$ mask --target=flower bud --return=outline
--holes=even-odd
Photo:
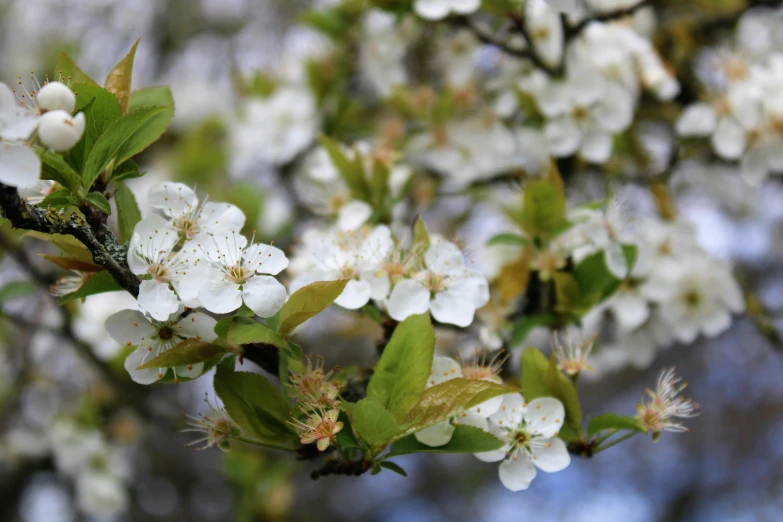
[[[39,138],[43,145],[56,151],[63,151],[71,149],[80,139],[83,133],[85,126],[85,118],[83,113],[79,113],[75,117],[71,117],[69,113],[63,110],[52,110],[40,116],[38,131]]]
[[[36,95],[37,104],[40,110],[47,111],[62,110],[69,113],[73,111],[75,107],[75,95],[71,89],[61,82],[53,81],[44,85]]]

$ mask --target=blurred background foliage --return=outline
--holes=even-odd
[[[0,521],[51,522],[85,520],[72,482],[56,463],[80,444],[58,451],[49,429],[54,419],[80,441],[100,433],[102,454],[124,461],[129,504],[118,520],[183,521],[319,520],[432,521],[519,520],[616,521],[778,521],[783,510],[783,351],[777,336],[783,304],[782,231],[783,188],[775,183],[761,195],[733,186],[731,167],[720,167],[707,184],[688,172],[672,180],[681,212],[696,224],[699,236],[714,254],[739,262],[739,273],[763,306],[753,319],[766,328],[760,333],[751,320],[741,319],[722,337],[664,351],[648,369],[626,369],[584,385],[584,412],[624,411],[629,413],[661,368],[676,364],[704,411],[685,436],[665,435],[653,449],[640,437],[592,460],[577,460],[565,471],[539,479],[527,493],[510,494],[497,483],[496,469],[468,456],[408,456],[399,460],[410,476],[406,479],[394,474],[309,480],[308,466],[248,447],[234,447],[227,453],[187,449],[182,411],[197,411],[210,384],[208,378],[175,386],[135,387],[122,368],[123,357],[102,329],[104,317],[127,304],[128,295],[104,294],[59,310],[45,291],[57,276],[37,255],[45,246],[12,230],[0,228],[0,304],[3,318],[0,329]],[[305,14],[313,3],[303,0],[0,0],[0,79],[10,84],[29,70],[52,72],[59,52],[65,48],[88,74],[101,79],[139,36],[133,88],[171,83],[177,106],[174,128],[139,160],[148,174],[131,185],[140,194],[163,179],[194,183],[213,200],[233,202],[248,215],[246,232],[287,247],[297,235],[291,221],[305,221],[310,214],[293,199],[287,172],[233,165],[227,135],[236,101],[245,93],[263,93],[297,56],[317,50],[306,72],[328,108],[325,131],[348,142],[377,122],[377,108],[330,97],[346,87],[356,57],[349,52],[328,52],[332,45],[297,19],[318,25],[325,21]],[[698,97],[692,70],[694,52],[729,36],[748,0],[662,0],[655,3],[662,28],[653,39],[684,85],[679,103]],[[306,349],[326,356],[329,365],[371,361],[380,330],[372,321],[334,310],[310,323],[299,339]],[[575,169],[568,185],[577,200],[602,192],[602,180]],[[437,209],[428,208],[434,181],[420,180],[413,189],[420,203],[437,224]],[[630,184],[619,191],[631,202],[638,188]],[[607,172],[622,175],[625,164],[608,164]],[[446,347],[460,344],[446,334],[440,342]],[[534,335],[530,342],[545,345],[547,335]]]

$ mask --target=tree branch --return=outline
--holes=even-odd
[[[653,6],[656,0],[641,0],[635,5],[603,13],[600,13],[590,18],[583,20],[576,25],[571,27],[564,25],[566,37],[566,41],[570,40],[576,37],[592,22],[608,22],[633,15],[638,10],[649,6]]]
[[[20,197],[17,189],[0,183],[0,206],[5,216],[14,228],[36,231],[51,234],[60,234],[73,236],[83,244],[92,254],[94,262],[106,269],[119,285],[137,298],[139,291],[139,280],[128,268],[125,249],[103,223],[98,233],[104,241],[96,237],[96,233],[77,213],[72,213],[66,219],[65,212],[52,209],[45,210],[28,204]]]

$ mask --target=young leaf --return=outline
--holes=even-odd
[[[367,388],[367,397],[373,397],[399,420],[419,401],[431,371],[435,342],[435,333],[428,314],[410,316],[397,326],[378,363]]]
[[[290,415],[289,405],[279,390],[265,378],[259,374],[245,372],[234,372],[224,366],[219,365],[214,378],[214,389],[233,421],[243,429],[263,440],[274,441],[283,441],[295,439],[295,435],[288,422]]]
[[[621,285],[622,281],[616,278],[609,270],[606,265],[604,251],[598,251],[582,260],[575,268],[574,272],[574,276],[578,284],[583,306],[586,307],[593,306],[604,300],[613,294]]]
[[[78,168],[83,167],[85,161],[97,140],[113,122],[117,120],[122,114],[119,102],[110,92],[97,86],[82,83],[70,86],[76,93],[76,111],[84,112],[86,123],[83,137],[68,153],[70,163]]]
[[[120,242],[125,243],[131,239],[135,226],[141,219],[141,214],[134,195],[130,189],[123,183],[117,182],[115,186],[114,198],[117,209],[117,216]]]
[[[612,429],[636,431],[643,431],[636,418],[629,416],[623,416],[610,413],[598,416],[591,419],[588,424],[588,435],[592,436],[601,431]]]
[[[139,366],[139,369],[152,368],[168,368],[192,365],[209,360],[227,351],[225,347],[210,343],[199,341],[193,338],[181,342],[154,358]]]
[[[324,148],[343,179],[350,189],[354,198],[366,201],[370,201],[371,190],[366,177],[362,160],[358,151],[354,151],[354,158],[350,159],[345,153],[339,143],[326,136],[321,135],[318,140]]]
[[[504,442],[482,429],[465,425],[460,425],[455,428],[450,442],[442,446],[433,447],[422,444],[412,435],[407,436],[394,443],[386,457],[390,457],[415,453],[481,453],[500,449]]]
[[[56,69],[66,83],[70,80],[73,83],[83,83],[95,86],[99,86],[96,82],[85,73],[84,73],[67,53],[63,51],[60,54],[56,63]]]
[[[47,195],[38,205],[43,208],[55,207],[62,208],[78,205],[78,202],[68,189],[59,189]]]
[[[335,281],[325,281],[313,283],[298,290],[291,296],[280,311],[280,326],[279,333],[284,337],[291,333],[296,327],[324,310],[343,292],[348,280],[339,280]]]
[[[547,371],[544,381],[552,396],[560,400],[565,407],[566,415],[564,426],[570,428],[576,435],[581,435],[583,430],[582,423],[582,410],[577,391],[572,381],[560,371],[555,355],[551,354]]]
[[[129,113],[144,108],[156,107],[162,109],[148,119],[127,142],[123,151],[123,158],[129,158],[140,152],[159,139],[166,131],[174,118],[175,110],[175,104],[173,96],[169,87],[161,86],[142,89],[131,93],[129,103]]]
[[[552,237],[566,225],[566,199],[561,187],[549,180],[538,180],[527,183],[524,192],[524,201],[519,224],[531,237]]]
[[[549,361],[545,355],[535,347],[529,347],[523,353],[521,359],[521,378],[522,394],[528,402],[536,398],[550,396],[549,390],[545,383],[545,378],[549,365]]]
[[[62,268],[69,270],[74,270],[82,272],[98,272],[104,269],[100,266],[93,263],[70,257],[62,256],[57,256],[46,254],[39,254],[39,256]]]
[[[101,173],[110,163],[118,165],[144,149],[138,147],[134,137],[143,129],[144,124],[166,109],[162,107],[141,107],[132,111],[114,122],[100,137],[96,142],[86,161],[83,177],[83,186],[89,188]]]
[[[424,222],[419,215],[417,216],[413,225],[413,239],[411,247],[412,252],[417,255],[424,255],[430,247],[431,243],[429,232]]]
[[[394,472],[407,478],[407,474],[404,469],[397,464],[389,461],[384,461],[380,463],[380,467]]]
[[[77,192],[81,184],[81,177],[60,155],[45,148],[40,146],[35,146],[34,149],[42,161],[42,178],[55,181],[72,192]]]
[[[133,64],[135,55],[140,39],[137,39],[127,55],[118,63],[114,67],[105,80],[105,88],[117,98],[123,114],[127,112],[129,103]]]
[[[141,177],[144,173],[139,171],[138,166],[134,161],[129,159],[113,169],[110,180],[111,182],[115,183],[122,181]]]
[[[87,279],[85,283],[76,291],[61,297],[58,301],[59,306],[71,301],[84,298],[88,296],[103,293],[123,290],[123,288],[117,284],[109,272],[104,270],[99,272]]]
[[[50,243],[69,256],[92,264],[93,260],[92,254],[77,240],[71,236],[56,234],[49,234],[33,231],[28,231],[23,236],[32,237]]]
[[[361,400],[355,405],[352,415],[352,420],[353,426],[360,438],[365,441],[374,448],[381,448],[387,444],[395,437],[399,435],[403,430],[397,423],[392,414],[375,399],[368,397]]]
[[[85,198],[85,201],[92,207],[97,209],[105,214],[111,214],[111,208],[109,202],[103,194],[99,192],[89,192]]]
[[[36,284],[32,281],[11,281],[0,287],[0,304],[4,304],[8,301],[18,298],[26,296],[32,293],[36,290]]]
[[[499,234],[493,237],[487,242],[487,246],[505,245],[512,246],[525,246],[530,244],[530,241],[528,239],[521,235],[510,233],[502,233],[504,234]]]
[[[288,343],[278,334],[261,323],[248,318],[235,317],[231,323],[227,332],[226,339],[229,344],[240,345],[254,343],[270,345],[280,349],[284,349],[288,348]]]
[[[419,402],[406,414],[405,421],[410,424],[405,431],[406,435],[419,431],[451,417],[495,397],[506,394],[517,393],[517,389],[489,381],[473,380],[461,378],[457,378],[443,382],[424,391]]]

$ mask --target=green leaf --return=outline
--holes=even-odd
[[[601,431],[611,429],[637,431],[644,431],[635,417],[618,415],[610,413],[598,416],[591,419],[588,424],[588,435],[593,436]]]
[[[524,317],[515,323],[511,333],[509,343],[512,348],[517,346],[525,341],[532,330],[538,327],[549,326],[553,324],[555,317],[550,314],[541,314],[539,315],[533,315]]]
[[[574,272],[574,276],[578,284],[583,308],[588,308],[597,304],[611,296],[621,285],[622,281],[616,278],[609,270],[606,265],[604,251],[598,251],[582,260],[575,268]]]
[[[557,272],[551,275],[555,285],[556,301],[555,310],[562,313],[567,313],[572,312],[579,315],[580,309],[580,301],[581,295],[578,283],[572,274],[564,272]]]
[[[59,189],[47,195],[38,205],[43,208],[56,207],[62,208],[70,206],[74,206],[78,205],[78,202],[68,189]]]
[[[561,186],[550,180],[538,180],[529,182],[525,187],[523,207],[520,216],[520,225],[529,236],[547,238],[556,235],[566,224],[566,200]]]
[[[214,328],[215,332],[220,339],[227,339],[228,333],[231,325],[235,317],[230,316],[219,320]]]
[[[372,447],[376,449],[381,448],[390,442],[394,437],[399,435],[403,430],[396,422],[393,415],[376,400],[370,397],[367,397],[359,401],[354,407],[352,417],[353,426],[360,438],[365,441]]]
[[[63,51],[60,54],[56,63],[56,69],[66,83],[70,80],[73,83],[82,83],[100,87],[97,83],[85,73],[84,73],[67,53]]]
[[[227,351],[225,347],[191,338],[181,342],[142,365],[137,369],[156,368],[168,368],[192,365],[209,360]]]
[[[77,192],[81,185],[81,177],[65,160],[62,156],[43,147],[35,145],[34,149],[43,162],[42,169],[42,178],[55,181],[72,192]]]
[[[141,219],[141,214],[134,195],[130,189],[123,183],[117,182],[115,186],[114,198],[117,209],[117,217],[120,242],[125,243],[131,239],[135,226]]]
[[[497,396],[518,392],[519,390],[489,381],[473,380],[461,378],[457,378],[443,382],[424,391],[418,404],[408,412],[404,420],[410,425],[406,428],[405,435],[419,431],[467,410]]]
[[[352,26],[352,20],[348,17],[337,7],[332,9],[312,9],[302,13],[299,17],[299,22],[312,28],[335,40],[340,40],[344,38],[347,32]]]
[[[525,246],[530,244],[529,240],[523,236],[517,234],[509,233],[502,233],[504,234],[499,234],[493,237],[487,242],[487,246],[505,245],[514,246]]]
[[[8,301],[12,300],[32,294],[37,288],[36,284],[33,281],[26,280],[22,281],[12,281],[5,284],[0,288],[0,305],[4,304]]]
[[[105,214],[111,214],[111,208],[109,203],[106,197],[102,193],[98,192],[89,192],[85,198],[85,201],[92,207],[97,209]]]
[[[424,255],[430,247],[431,243],[430,235],[425,223],[420,216],[417,216],[413,225],[413,238],[411,246],[411,250],[414,255]]]
[[[435,333],[428,313],[410,316],[397,326],[378,363],[367,388],[367,396],[374,398],[394,415],[395,419],[401,420],[414,405],[419,401],[431,372],[435,342]]]
[[[248,318],[235,317],[229,326],[226,337],[228,344],[241,345],[255,343],[270,345],[280,349],[288,349],[288,343],[278,334],[261,323]]]
[[[336,434],[336,439],[337,443],[344,448],[358,448],[359,444],[354,435],[350,419],[344,411],[341,411],[338,420],[343,422],[344,426],[342,430]]]
[[[137,39],[127,55],[118,63],[114,67],[105,80],[105,88],[115,96],[119,103],[123,114],[128,110],[132,76],[132,72],[135,55],[140,39]]]
[[[59,234],[50,234],[34,231],[28,231],[23,235],[50,243],[69,256],[86,262],[93,263],[93,259],[92,255],[83,244],[73,237]]]
[[[121,286],[117,284],[109,272],[104,270],[99,272],[87,279],[85,283],[76,291],[61,297],[58,301],[58,305],[62,305],[73,300],[80,299],[93,295],[103,293],[124,290]]]
[[[84,134],[80,140],[68,153],[71,164],[79,168],[83,167],[86,159],[89,155],[97,140],[113,122],[120,118],[122,113],[119,103],[113,94],[97,86],[82,83],[70,86],[76,93],[76,111],[84,111],[86,123]]]
[[[130,94],[128,113],[145,108],[157,107],[161,110],[148,119],[127,142],[123,150],[122,158],[127,159],[137,154],[159,139],[168,129],[174,117],[175,111],[175,102],[170,88],[165,86],[143,88]]]
[[[545,382],[545,378],[549,367],[549,360],[541,351],[533,347],[529,347],[523,353],[521,359],[521,378],[522,394],[528,402],[536,398],[550,396],[550,392]]]
[[[63,256],[57,256],[46,254],[39,254],[39,256],[66,270],[74,270],[87,273],[96,272],[103,270],[101,266],[94,263],[71,257]]]
[[[581,436],[583,431],[582,420],[582,410],[577,391],[572,381],[560,371],[554,352],[550,357],[549,364],[544,380],[545,384],[553,396],[562,402],[566,411],[566,415],[564,427],[568,428],[578,436]]]
[[[394,443],[386,457],[390,457],[415,453],[479,453],[497,450],[503,447],[504,442],[484,430],[472,426],[460,425],[455,428],[450,442],[442,446],[432,447],[422,444],[412,435],[403,438]]]
[[[354,198],[366,201],[370,201],[371,190],[366,177],[363,162],[361,156],[358,151],[354,150],[354,157],[351,159],[345,154],[341,145],[337,142],[323,135],[318,138],[320,143],[324,148],[343,179],[350,189]]]
[[[111,176],[111,182],[115,183],[126,180],[138,178],[144,175],[144,173],[139,171],[138,166],[134,161],[129,159],[113,169]]]
[[[384,461],[380,463],[380,467],[394,472],[407,478],[407,474],[404,469],[397,464],[389,461]]]
[[[164,111],[164,107],[141,107],[134,110],[112,123],[96,142],[86,162],[83,177],[83,183],[84,187],[90,187],[100,174],[111,164],[119,165],[141,150],[138,146],[138,141],[133,137],[144,130],[144,126],[150,119]]]
[[[270,382],[259,374],[244,372],[234,372],[220,364],[215,374],[214,383],[215,392],[221,400],[227,412],[235,423],[246,431],[262,440],[275,441],[295,440],[295,434],[288,422],[290,418],[290,411],[288,403],[278,389]]]
[[[382,161],[375,159],[373,162],[373,166],[371,182],[372,206],[376,212],[386,212],[386,201],[390,194],[389,180],[390,174],[388,166]]]
[[[280,311],[280,326],[279,333],[284,337],[290,334],[296,327],[324,310],[343,292],[348,280],[339,280],[335,281],[325,281],[313,283],[298,290],[287,301]]]

